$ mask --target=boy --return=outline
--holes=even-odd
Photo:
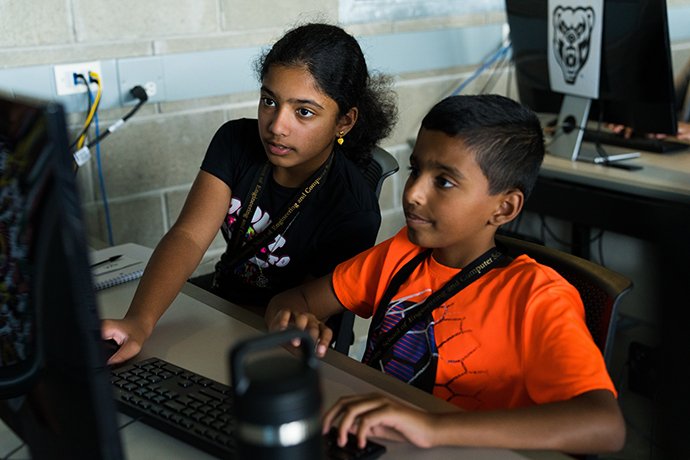
[[[362,317],[373,316],[364,362],[449,401],[467,411],[433,415],[378,395],[344,397],[324,415],[324,431],[339,419],[339,442],[344,442],[348,431],[356,433],[362,446],[368,436],[405,440],[418,446],[463,445],[526,449],[550,449],[578,453],[614,451],[623,447],[625,427],[603,359],[585,326],[583,305],[575,288],[552,270],[523,255],[511,260],[495,248],[494,237],[497,228],[513,220],[519,213],[536,180],[544,154],[543,135],[536,115],[510,99],[495,95],[450,97],[440,102],[425,116],[410,161],[410,173],[402,198],[407,225],[396,236],[338,266],[332,274],[274,297],[266,311],[266,320],[270,330],[284,329],[290,324],[308,330],[317,343],[317,354],[323,355],[333,335],[322,321],[346,307]]]

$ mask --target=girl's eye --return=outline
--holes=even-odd
[[[410,176],[417,177],[419,173],[419,171],[418,167],[411,165],[407,168],[409,172],[409,174]]]
[[[297,112],[301,117],[308,118],[314,116],[314,112],[311,111],[311,110],[304,108],[299,108],[297,111]]]
[[[271,107],[275,106],[276,104],[274,100],[268,97],[263,97],[262,96],[261,101],[264,106]]]

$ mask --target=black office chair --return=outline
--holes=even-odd
[[[383,149],[377,146],[372,153],[372,160],[365,169],[362,170],[365,177],[375,192],[377,197],[379,197],[385,179],[399,170],[399,165],[396,159],[389,153]],[[331,318],[327,324],[334,332],[333,349],[347,355],[350,347],[354,341],[354,333],[353,329],[355,316],[352,312],[348,311]]]
[[[551,267],[560,274],[578,290],[583,301],[587,326],[590,331],[595,342],[603,354],[606,363],[609,368],[617,319],[617,311],[620,300],[632,287],[631,280],[620,274],[600,265],[565,252],[538,244],[503,235],[497,234],[496,239],[497,244],[503,245],[511,256],[515,257],[521,254],[526,254],[542,264]]]
[[[399,170],[399,165],[396,159],[389,153],[383,149],[377,146],[372,152],[372,160],[366,168],[362,170],[365,177],[374,190],[378,198],[379,196],[385,179]]]

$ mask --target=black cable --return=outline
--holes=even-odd
[[[539,216],[541,220],[541,229],[542,241],[546,241],[545,237],[546,233],[557,243],[563,246],[572,250],[572,243],[567,242],[559,238],[549,226],[544,215],[540,214]],[[603,240],[604,230],[600,229],[596,235],[590,237],[589,242],[590,246],[593,242],[598,242],[599,264],[600,265],[605,267],[603,244]]]
[[[569,248],[570,252],[572,249],[572,244],[560,239],[547,224],[545,216],[540,214],[540,217],[542,225],[542,229],[546,231],[551,238],[557,243],[566,248]],[[546,241],[544,233],[542,232],[542,241]]]
[[[143,87],[138,85],[130,89],[130,94],[139,101],[135,107],[122,118],[125,122],[126,121],[139,110],[140,107],[148,100],[148,96],[146,92]]]
[[[90,96],[87,101],[87,114],[91,111],[92,105],[92,99],[93,101],[91,90],[88,81],[84,75],[80,73],[76,74],[75,78],[78,79],[82,80],[86,88],[88,95]]]
[[[104,131],[92,141],[87,144],[86,147],[92,147],[99,143],[113,132],[120,128],[131,116],[135,114],[148,99],[146,92],[141,86],[136,86],[130,89],[130,94],[138,100],[137,104],[124,116],[119,120],[111,125],[108,129]]]
[[[604,231],[605,230],[601,230],[597,233],[599,234],[592,238],[591,242],[595,242],[595,240],[598,244],[599,260],[599,264],[602,266],[606,267],[604,259],[603,241]]]

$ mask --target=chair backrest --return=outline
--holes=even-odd
[[[521,254],[526,254],[540,263],[554,269],[578,290],[584,305],[586,322],[594,340],[604,356],[605,362],[609,367],[613,344],[613,337],[615,333],[618,306],[622,296],[632,288],[631,280],[616,272],[600,265],[557,249],[511,237],[497,234],[496,242],[504,246],[510,255],[514,257]]]
[[[375,192],[377,197],[379,197],[385,179],[399,170],[399,165],[396,159],[389,153],[383,149],[377,146],[372,150],[372,160],[366,168],[362,169],[362,173]],[[328,324],[334,331],[334,340],[333,349],[347,355],[354,340],[354,314],[349,311],[345,312],[331,319]]]
[[[384,180],[399,170],[399,165],[396,159],[389,153],[383,149],[377,146],[372,150],[372,160],[366,168],[362,170],[365,177],[375,191],[377,197],[379,197]]]

